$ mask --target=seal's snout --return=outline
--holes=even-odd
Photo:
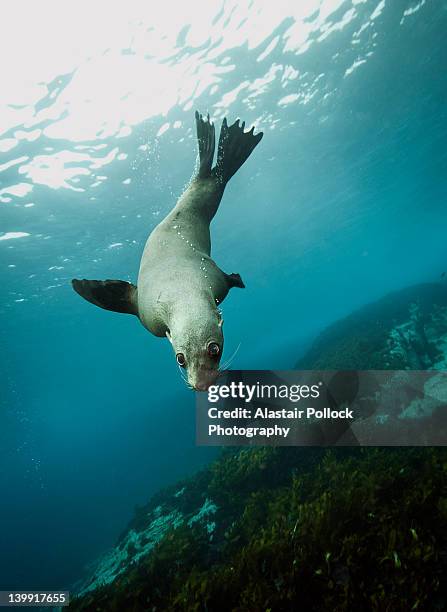
[[[209,381],[205,382],[197,382],[194,388],[195,388],[195,390],[200,392],[204,392],[208,390],[212,383],[212,381]]]
[[[201,392],[206,392],[211,385],[215,384],[219,374],[217,370],[202,370],[198,375],[189,377],[190,383],[194,390]]]

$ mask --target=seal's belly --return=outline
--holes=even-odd
[[[209,224],[213,215],[209,211],[219,203],[223,191],[217,186],[215,179],[194,180],[178,201],[175,207],[167,216],[152,232],[147,240],[141,261],[138,280],[138,302],[140,319],[149,330],[156,335],[164,335],[166,331],[166,321],[169,311],[173,304],[184,303],[186,309],[190,295],[206,292],[211,302],[228,291],[224,274],[210,257],[210,235]]]
[[[212,302],[227,289],[224,275],[209,255],[191,247],[186,241],[179,244],[169,236],[159,233],[149,239],[142,257],[138,279],[138,300],[140,319],[147,329],[157,336],[164,336],[167,329],[166,320],[173,305],[184,304],[186,309],[191,297],[200,293],[208,293]]]

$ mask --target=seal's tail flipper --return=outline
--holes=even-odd
[[[138,315],[137,296],[137,287],[129,282],[118,280],[107,280],[103,281],[82,279],[84,280],[73,279],[72,282],[73,289],[86,300],[95,305],[107,310],[123,313]]]
[[[201,179],[210,176],[212,164],[214,156],[215,146],[215,127],[210,121],[209,113],[207,116],[207,121],[204,120],[202,115],[196,111],[195,116],[196,120],[197,136],[198,141],[200,165],[198,175]]]
[[[216,166],[213,170],[213,174],[225,185],[243,164],[263,137],[263,133],[254,134],[254,127],[248,132],[244,132],[245,122],[239,127],[239,120],[229,127],[225,118],[222,124],[219,141]]]

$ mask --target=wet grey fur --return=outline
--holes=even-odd
[[[262,137],[262,132],[254,136],[254,128],[244,133],[245,123],[240,126],[237,120],[231,127],[223,120],[218,147],[216,166],[212,167],[215,149],[215,127],[208,119],[196,112],[196,120],[199,155],[198,171],[167,217],[152,231],[146,243],[141,261],[137,285],[115,280],[101,281],[73,280],[73,287],[85,299],[103,308],[137,315],[144,326],[155,336],[170,338],[175,353],[184,355],[189,385],[197,389],[205,389],[216,378],[223,349],[222,321],[218,305],[225,299],[231,287],[245,287],[239,274],[225,274],[211,258],[210,224],[218,209],[227,182],[249,156]],[[209,343],[217,343],[220,348],[218,357],[208,355]]]

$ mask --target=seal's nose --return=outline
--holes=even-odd
[[[189,381],[192,387],[197,391],[203,392],[208,390],[210,386],[214,384],[218,376],[218,371],[216,370],[201,369],[199,372],[193,373],[196,375],[190,377]]]
[[[211,384],[211,381],[200,381],[199,383],[198,381],[194,387],[194,389],[197,391],[203,391],[201,392],[207,391]]]

